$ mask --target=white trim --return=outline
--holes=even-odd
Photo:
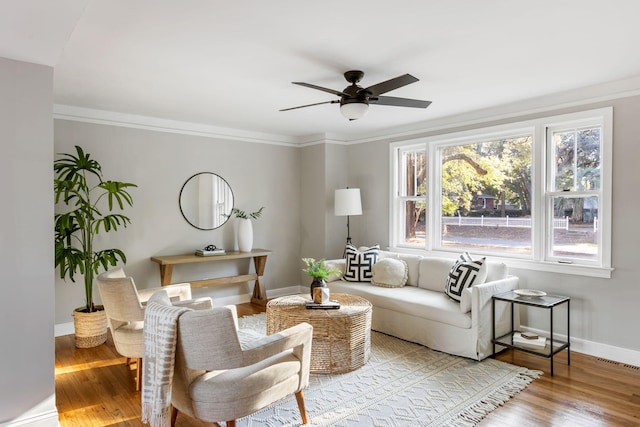
[[[595,357],[613,361],[634,366],[640,366],[640,351],[632,350],[628,349],[595,342],[573,337],[570,338],[570,348],[571,352],[576,352]],[[522,331],[530,331],[540,335],[548,337],[550,332],[534,328],[530,328],[526,326],[521,326]],[[563,341],[567,341],[567,335],[554,333],[554,338]]]
[[[440,217],[433,214],[434,210],[440,212],[441,174],[440,151],[443,147],[488,141],[509,136],[529,133],[532,137],[532,183],[533,253],[526,257],[513,257],[515,264],[522,268],[603,278],[611,278],[611,212],[612,143],[613,106],[587,110],[497,125],[394,142],[390,144],[390,205],[389,242],[393,247],[419,251],[448,252],[437,239],[441,231]],[[548,161],[546,155],[546,128],[567,125],[575,126],[581,124],[599,124],[603,127],[601,161],[601,196],[600,217],[601,233],[598,262],[576,259],[567,263],[557,259],[549,259],[549,247],[545,252],[544,245],[548,245],[547,228],[545,223],[546,213],[549,208],[546,204],[548,189],[542,187],[547,180],[546,165]],[[404,245],[403,231],[400,201],[398,194],[400,172],[399,158],[403,151],[424,148],[427,152],[428,182],[426,200],[431,209],[427,214],[429,218],[427,235],[430,236],[422,247]],[[495,253],[497,257],[512,258],[500,253]]]
[[[640,366],[640,351],[637,351],[595,342],[573,337],[571,337],[571,351],[577,352],[635,366]],[[267,290],[268,298],[274,298],[287,295],[304,294],[308,292],[308,287],[302,285],[294,286]],[[216,299],[216,306],[223,305],[230,305],[250,302],[250,294],[248,294],[231,297],[226,297],[220,300]],[[56,336],[73,334],[73,322],[62,324],[55,325]],[[522,329],[536,332],[545,336],[545,331],[529,328],[523,326]],[[70,324],[71,332],[63,333],[58,335],[58,331],[65,330]],[[554,337],[566,340],[566,335],[555,334]],[[0,424],[0,427],[8,426],[12,424]]]
[[[215,307],[221,306],[241,304],[250,302],[252,294],[245,294],[222,297],[217,297],[213,299]],[[267,298],[276,298],[282,296],[308,292],[309,288],[301,285],[292,286],[270,290],[267,290]],[[74,322],[66,322],[68,323],[54,324],[54,336],[56,337],[74,334]]]
[[[349,140],[349,143],[364,143],[385,140],[403,140],[420,138],[426,134],[435,132],[446,133],[447,130],[472,126],[477,126],[492,122],[517,118],[537,114],[551,113],[562,109],[586,106],[591,104],[640,95],[640,76],[601,84],[524,100],[511,103],[431,120],[391,129],[386,133],[378,131],[367,136],[356,137]]]
[[[54,336],[56,337],[68,335],[73,335],[75,331],[74,329],[74,325],[73,320],[72,322],[68,322],[54,325]]]
[[[288,146],[298,146],[297,139],[293,137],[234,129],[181,121],[157,118],[153,117],[102,110],[65,105],[55,104],[53,110],[53,118],[57,119],[115,126],[149,130],[161,132],[198,136],[220,139]]]
[[[491,257],[495,261],[503,262],[508,265],[510,269],[521,269],[525,270],[550,272],[554,273],[575,275],[598,278],[611,278],[614,268],[599,267],[561,263],[537,261],[508,257],[503,254],[491,255]],[[459,252],[451,251],[426,250],[422,248],[403,246],[390,246],[386,250],[393,252],[422,255],[420,256],[432,256],[455,259],[459,258]]]
[[[0,423],[0,427],[16,427],[20,426],[41,427],[59,427],[59,415],[55,403],[55,395],[52,395],[24,413],[14,419]]]
[[[351,137],[337,134],[317,134],[298,137],[249,131],[181,121],[59,104],[54,104],[54,119],[66,120],[143,129],[165,132],[209,137],[230,140],[300,147],[324,143],[330,144],[351,145],[377,141],[418,138],[428,133],[445,131],[451,129],[484,124],[490,122],[544,113],[601,102],[640,95],[640,76],[629,78],[533,98],[497,106],[387,129]]]

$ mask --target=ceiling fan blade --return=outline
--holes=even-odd
[[[429,101],[418,100],[412,99],[385,96],[381,96],[376,98],[370,98],[369,102],[373,104],[392,106],[410,107],[417,108],[426,108],[433,102]]]
[[[371,93],[372,96],[376,96],[396,89],[418,81],[420,80],[410,74],[406,74],[374,85],[368,87],[363,90]]]
[[[340,101],[338,100],[331,100],[333,101],[328,101],[311,104],[294,107],[278,110],[281,111],[286,111],[303,108],[313,106],[324,104],[330,104],[337,103]]]
[[[291,82],[294,84],[303,86],[322,91],[330,93],[339,96],[349,96],[343,92],[311,84],[302,82]]]

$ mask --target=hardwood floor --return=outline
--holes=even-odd
[[[501,407],[489,414],[479,425],[484,426],[640,426],[640,368],[572,352],[570,366],[566,366],[566,351],[555,356],[554,377],[549,376],[549,360],[518,351],[505,351],[498,356],[499,360],[544,371],[543,375]],[[117,354],[110,337],[106,344],[92,349],[75,349],[72,335],[56,338],[55,376],[57,407],[61,426],[147,426],[140,421],[140,392],[135,392],[134,371],[124,366],[125,359]],[[264,311],[263,307],[251,304],[240,304],[237,311],[240,316],[255,314]],[[210,425],[179,415],[176,426],[181,427],[197,427]]]

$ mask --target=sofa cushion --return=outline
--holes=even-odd
[[[373,286],[369,283],[356,283],[341,281],[336,281],[328,284],[331,293],[346,293],[363,297],[371,302],[374,307],[374,317],[376,308],[388,309],[414,317],[428,319],[466,329],[472,328],[471,313],[462,313],[459,309],[459,304],[446,296],[441,290],[437,292],[429,291],[413,286],[405,286],[401,288],[389,288]]]
[[[395,252],[384,251],[380,251],[379,259],[392,258],[402,260],[406,262],[408,270],[408,276],[407,280],[406,285],[414,286],[418,286],[419,276],[419,268],[420,262],[423,258],[422,256],[414,254],[399,253]]]
[[[486,258],[482,258],[477,260],[473,260],[468,252],[464,252],[460,257],[458,261],[452,267],[447,280],[445,292],[450,298],[459,303],[461,300],[464,289],[474,285],[484,283],[487,276]]]
[[[405,286],[408,276],[408,268],[405,261],[392,258],[385,258],[379,260],[373,265],[371,282],[373,285],[392,288]]]
[[[469,287],[463,290],[460,302],[460,310],[462,313],[466,313],[470,311],[471,311],[472,293],[471,288]]]
[[[345,271],[343,275],[343,280],[354,282],[370,282],[372,277],[372,271],[373,265],[377,262],[379,249],[379,245],[375,245],[369,248],[364,251],[360,251],[352,245],[348,244],[346,247],[346,264]]]
[[[454,264],[454,260],[448,258],[426,257],[420,261],[419,268],[419,277],[418,286],[422,288],[438,292],[442,292],[447,281],[448,276],[452,267]]]
[[[487,273],[486,282],[494,281],[503,279],[508,276],[508,268],[506,264],[501,262],[497,262],[486,262],[487,268]]]

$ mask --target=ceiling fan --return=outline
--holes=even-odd
[[[363,117],[368,111],[369,104],[418,108],[427,108],[431,103],[431,101],[427,101],[404,98],[381,96],[380,95],[418,81],[420,80],[409,74],[405,74],[389,80],[378,83],[369,87],[363,88],[357,84],[364,76],[364,72],[357,70],[351,70],[344,73],[345,79],[352,84],[341,91],[339,91],[303,82],[291,82],[295,84],[330,93],[339,96],[340,100],[334,100],[299,106],[280,110],[281,111],[286,111],[318,105],[340,103],[340,110],[343,116],[351,120],[355,120]]]

